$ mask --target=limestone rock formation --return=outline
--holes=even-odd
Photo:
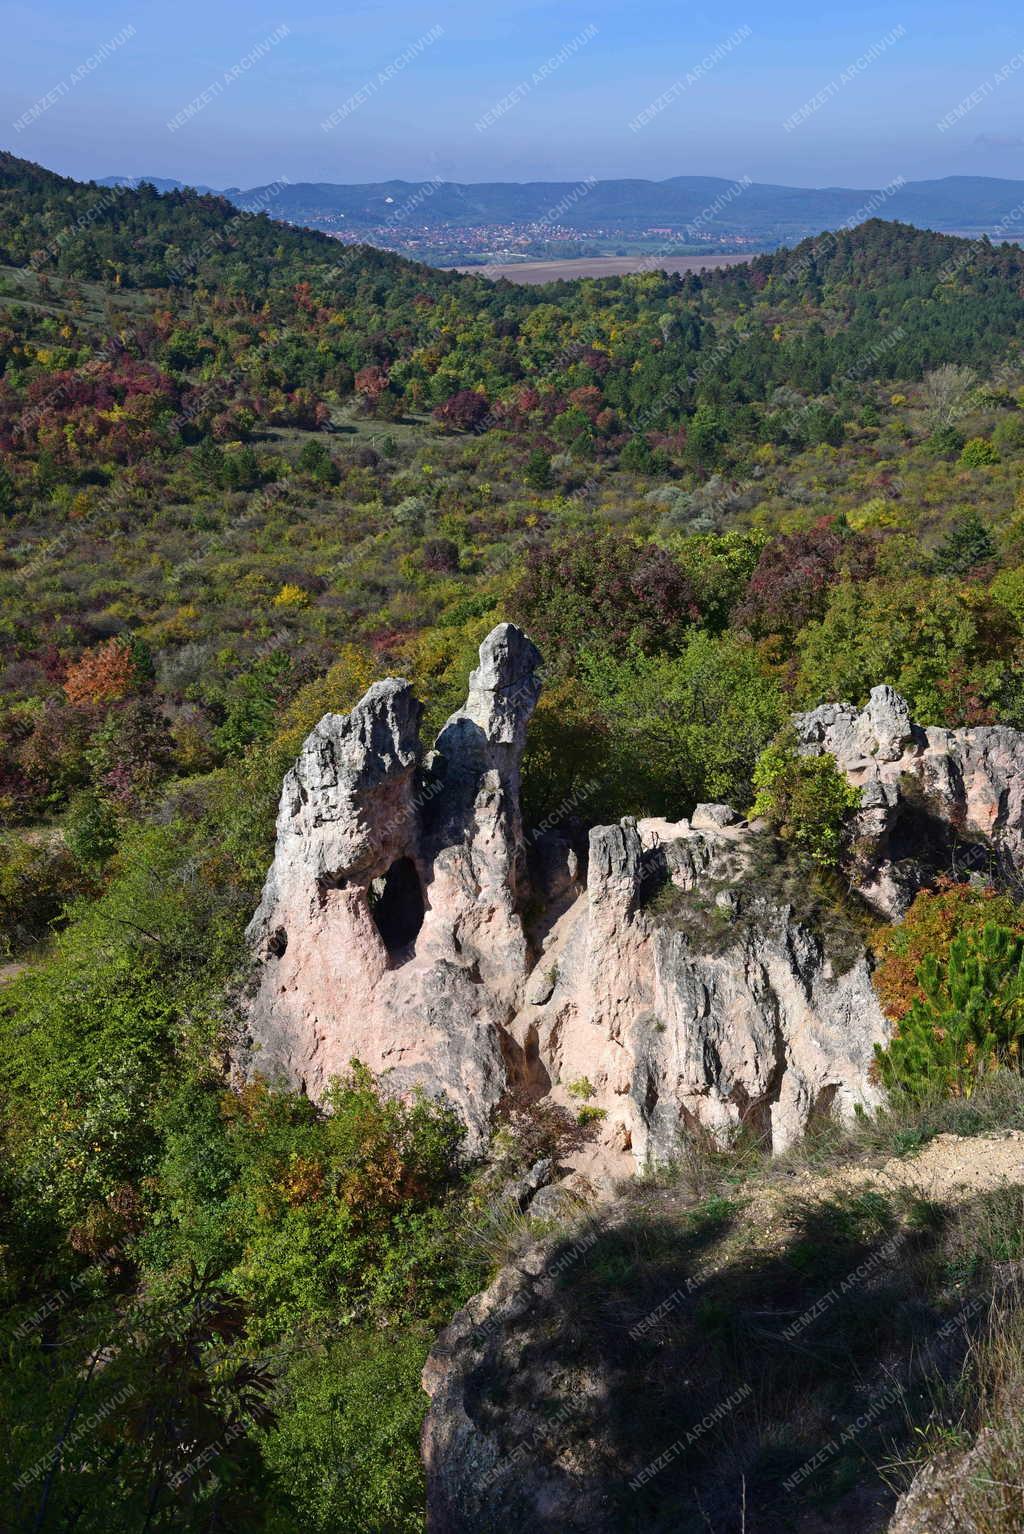
[[[527,1002],[510,1027],[524,1059],[559,1098],[572,1083],[585,1079],[593,1086],[593,1104],[605,1110],[605,1146],[630,1148],[636,1166],[664,1162],[677,1153],[681,1130],[699,1125],[723,1141],[742,1123],[754,1128],[778,1151],[792,1142],[815,1115],[833,1109],[844,1117],[876,1099],[869,1077],[874,1045],[887,1037],[887,1024],[874,995],[864,953],[830,955],[827,939],[768,890],[753,867],[762,838],[727,812],[716,816],[702,806],[702,830],[687,821],[631,820],[591,831],[587,893],[560,919],[538,963],[545,983],[527,991]]]
[[[674,1155],[682,1128],[699,1124],[721,1139],[746,1122],[782,1149],[826,1108],[846,1113],[875,1097],[869,1078],[874,1044],[887,1036],[863,952],[839,959],[822,933],[755,869],[764,838],[725,805],[698,805],[691,821],[631,820],[592,829],[586,855],[559,829],[525,839],[519,807],[519,765],[538,691],[539,654],[521,630],[503,623],[485,639],[464,706],[447,721],[430,753],[420,751],[420,706],[404,680],[378,682],[347,716],[327,715],[309,735],[281,793],[275,857],[249,936],[257,963],[245,1003],[248,1038],[239,1066],[296,1085],[318,1099],[356,1057],[403,1091],[418,1083],[452,1101],[467,1124],[471,1148],[483,1145],[499,1101],[510,1089],[577,1107],[581,1089],[601,1114],[596,1142],[577,1168],[598,1181]],[[896,752],[908,732],[897,703],[885,698],[872,717],[880,755]],[[828,740],[853,739],[855,723],[836,710]]]
[[[285,1080],[318,1098],[353,1058],[384,1072],[399,1091],[417,1083],[446,1096],[461,1110],[474,1145],[486,1134],[495,1105],[506,1088],[505,1027],[519,1004],[530,965],[522,918],[525,860],[518,794],[518,772],[526,725],[537,699],[539,652],[518,629],[503,623],[484,641],[465,705],[444,726],[433,752],[423,757],[419,739],[420,708],[407,681],[391,680],[375,684],[348,716],[328,715],[313,730],[285,781],[278,818],[275,858],[248,935],[258,962],[246,1009],[249,1036],[242,1068]]]
[[[800,749],[809,754],[831,754],[850,783],[860,789],[862,806],[855,822],[855,884],[868,902],[883,916],[894,919],[904,914],[916,893],[940,871],[962,878],[974,872],[1018,882],[1024,859],[1024,734],[1003,726],[987,726],[953,730],[913,724],[906,700],[888,686],[872,688],[868,704],[860,713],[849,704],[829,704],[793,718]]]

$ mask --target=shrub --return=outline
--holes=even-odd
[[[828,700],[865,701],[870,686],[887,682],[908,698],[913,717],[923,723],[956,724],[987,721],[985,711],[1001,689],[1004,673],[999,625],[984,598],[945,579],[909,578],[901,580],[875,578],[859,583],[843,581],[832,587],[823,619],[809,624],[796,639],[800,668],[798,695],[808,708]]]
[[[280,1534],[298,1526],[312,1534],[332,1534],[341,1529],[361,1530],[366,1534],[419,1534],[423,1527],[424,1485],[416,1446],[427,1402],[419,1382],[430,1341],[419,1329],[384,1332],[354,1330],[309,1358],[300,1358],[283,1381],[277,1396],[277,1422],[261,1435],[264,1458],[277,1477],[286,1498],[298,1516],[271,1525],[270,1534]]]
[[[990,921],[978,932],[967,932],[952,941],[946,959],[926,955],[916,974],[921,994],[915,997],[886,1050],[876,1045],[877,1068],[883,1084],[891,1091],[901,1091],[915,1098],[939,1092],[955,1096],[971,1096],[979,1080],[1003,1067],[1021,1068],[1021,1038],[1024,1033],[1024,936]]]
[[[992,435],[993,445],[999,453],[1017,453],[1024,450],[1024,412],[1017,410],[999,421]]]
[[[935,551],[934,564],[937,573],[951,575],[964,574],[975,567],[996,559],[996,547],[991,535],[975,511],[968,511],[957,519],[944,540]]]
[[[571,667],[576,651],[598,644],[621,656],[634,644],[643,652],[671,649],[699,616],[692,582],[668,552],[654,544],[639,542],[620,533],[576,533],[558,543],[533,546],[527,553],[526,570],[511,597],[511,609],[545,654],[548,666]]]
[[[423,548],[423,562],[426,569],[436,573],[456,573],[459,568],[459,548],[451,539],[441,538],[433,538],[425,541]]]
[[[90,882],[83,868],[59,841],[42,843],[13,834],[0,838],[0,959],[6,958],[43,937],[71,897],[89,889]]]
[[[298,585],[291,583],[284,583],[273,599],[273,606],[280,608],[300,608],[309,604],[309,593]]]
[[[691,635],[679,655],[646,657],[634,649],[622,661],[609,656],[583,655],[583,674],[608,733],[605,768],[621,793],[620,813],[654,813],[676,818],[700,800],[727,800],[737,806],[748,802],[756,757],[781,724],[783,705],[780,689],[754,647],[730,635],[715,638],[699,630]]]
[[[257,661],[233,683],[224,720],[215,733],[215,743],[218,749],[228,754],[237,752],[251,743],[269,738],[273,731],[284,678],[290,669],[290,657],[281,650],[277,650]]]
[[[965,439],[961,433],[951,426],[940,426],[926,441],[925,446],[935,457],[944,457],[961,453],[965,445]]]
[[[999,462],[999,455],[996,449],[988,439],[980,437],[974,437],[966,442],[960,454],[959,462],[963,467],[972,468],[993,465]]]
[[[118,826],[117,817],[109,801],[93,791],[85,791],[75,796],[70,805],[62,827],[64,842],[74,857],[84,865],[103,864],[116,848],[118,838]]]
[[[539,448],[531,453],[524,470],[523,475],[524,482],[533,489],[543,491],[552,487],[553,477],[550,456]]]
[[[1024,914],[1009,896],[989,887],[980,888],[944,878],[931,890],[920,891],[901,923],[880,929],[873,943],[878,962],[872,979],[886,1015],[898,1023],[924,994],[916,974],[926,957],[947,960],[951,943],[960,936],[977,936],[987,924],[994,923],[1024,936]]]
[[[470,389],[464,389],[458,391],[436,408],[433,414],[436,421],[444,428],[461,431],[471,431],[480,427],[489,413],[489,405],[485,395]]]
[[[679,567],[692,583],[703,626],[718,633],[728,624],[731,612],[741,597],[758,565],[766,539],[762,532],[730,531],[723,534],[694,534],[669,540],[669,551]]]
[[[756,793],[750,816],[767,819],[779,835],[819,866],[832,867],[838,862],[843,850],[847,819],[860,803],[860,791],[848,784],[830,755],[804,756],[798,754],[791,737],[785,734],[762,752],[754,768],[753,781]]]
[[[113,701],[124,697],[135,685],[137,673],[131,645],[121,638],[112,638],[86,651],[68,670],[64,683],[65,694],[71,704],[84,705]]]
[[[305,737],[326,713],[348,713],[381,675],[380,662],[372,654],[350,643],[341,646],[337,658],[325,674],[308,683],[295,694],[282,714],[274,743],[275,751],[279,750],[283,763],[282,770],[291,763],[286,758],[296,755]]]
[[[13,517],[17,509],[17,499],[15,483],[5,464],[0,463],[0,517]]]
[[[303,447],[297,458],[297,464],[300,470],[309,475],[317,482],[332,485],[339,484],[340,473],[325,444],[314,439],[307,442]]]
[[[832,519],[824,518],[811,531],[776,537],[762,549],[743,598],[735,610],[733,621],[756,635],[779,634],[793,636],[808,622],[824,613],[830,588],[835,580],[840,563],[864,551],[861,539],[844,534]]]

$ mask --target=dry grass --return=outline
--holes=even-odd
[[[970,1534],[1018,1534],[1024,1525],[1024,1303],[1019,1281],[994,1302],[987,1333],[973,1344],[965,1375],[966,1387],[974,1393],[979,1432],[961,1483],[960,1497]]]

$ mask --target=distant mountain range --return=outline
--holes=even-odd
[[[221,194],[239,207],[264,208],[273,217],[320,229],[365,229],[547,223],[574,230],[678,229],[688,225],[724,234],[742,234],[770,240],[790,239],[875,216],[948,232],[988,232],[999,238],[1016,239],[1024,230],[1024,181],[964,176],[894,184],[882,189],[802,188],[708,177],[680,176],[661,181],[631,179],[575,182],[496,182],[474,183],[393,181],[361,184],[293,183],[222,189]],[[184,188],[184,183],[156,177],[148,179],[163,193]],[[111,176],[98,183],[104,186],[135,185],[141,179]]]

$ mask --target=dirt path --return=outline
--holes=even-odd
[[[912,1157],[894,1157],[878,1168],[852,1168],[814,1179],[815,1190],[822,1193],[871,1185],[886,1188],[911,1190],[934,1202],[957,1203],[1003,1185],[1024,1185],[1024,1131],[1003,1131],[992,1134],[966,1137],[949,1134],[938,1135]]]

